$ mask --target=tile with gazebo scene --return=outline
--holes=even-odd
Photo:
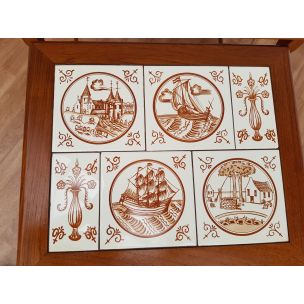
[[[125,152],[113,153],[105,152],[101,153],[101,194],[100,217],[100,250],[116,249],[139,248],[196,246],[196,231],[192,171],[191,152],[174,151],[176,152],[150,152]]]
[[[49,242],[49,252],[70,251],[79,251],[98,250],[99,228],[99,187],[100,153],[54,153],[52,157],[51,178],[50,207]]]
[[[288,234],[285,210],[285,204],[279,152],[278,150],[243,150],[239,151],[205,151],[193,152],[196,207],[198,242],[199,246],[282,242],[288,242]]]
[[[228,67],[218,66],[144,66],[145,88],[146,138],[147,151],[166,150],[192,150],[231,149],[235,148],[234,140],[233,121],[231,107],[231,100]]]
[[[237,149],[261,149],[278,148],[278,140],[275,116],[274,100],[272,91],[271,76],[269,67],[229,67],[231,87],[233,112],[234,116],[235,138]]]
[[[55,65],[55,72],[53,122],[53,136],[52,151],[57,152],[105,151],[122,151],[145,150],[144,117],[143,76],[143,66],[133,66],[83,65]]]

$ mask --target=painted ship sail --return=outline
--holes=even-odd
[[[191,95],[190,90],[190,79],[182,80],[178,79],[173,82],[178,82],[172,92],[172,99],[171,104],[173,109],[177,111],[179,116],[186,119],[193,120],[207,120],[209,116],[210,112],[210,107],[207,107],[206,110],[203,110],[198,101]]]
[[[125,207],[131,213],[137,215],[156,215],[167,211],[169,205],[172,199],[178,190],[175,186],[168,181],[162,168],[154,169],[151,163],[149,163],[144,167],[138,167],[137,172],[129,179],[127,188],[121,196],[119,203]]]

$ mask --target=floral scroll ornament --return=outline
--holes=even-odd
[[[53,228],[52,227],[52,231],[53,243],[54,244],[59,240],[63,239],[63,238],[66,234],[64,230],[63,226],[59,226],[61,227]]]
[[[272,141],[276,143],[276,138],[275,140],[276,136],[275,131],[273,129],[269,130],[271,129],[267,129],[265,135],[266,138],[270,141]]]
[[[114,171],[117,169],[118,169],[120,161],[120,157],[118,156],[114,156],[112,159],[112,160],[108,157],[106,157],[106,161],[110,164],[108,165],[107,165],[106,169],[106,173]]]
[[[153,130],[152,132],[152,136],[153,140],[152,139],[151,145],[156,144],[158,142],[160,144],[165,144],[166,142],[164,136],[165,135],[161,132],[158,132]]]
[[[202,172],[203,173],[204,173],[206,169],[210,169],[212,166],[212,162],[214,158],[210,157],[206,157],[204,161],[201,157],[198,157],[198,159],[199,159],[201,163],[200,168]]]
[[[152,77],[149,78],[149,81],[152,86],[154,83],[159,82],[163,73],[164,72],[158,71],[157,71],[153,73],[150,70],[149,73]]]
[[[82,222],[82,208],[80,203],[81,201],[79,194],[83,192],[85,197],[82,200],[85,208],[89,210],[93,209],[93,204],[88,202],[88,189],[93,189],[96,187],[96,183],[94,180],[86,181],[84,175],[80,175],[82,170],[79,164],[78,160],[76,160],[75,165],[72,170],[73,176],[69,176],[67,180],[62,180],[58,181],[56,185],[58,190],[65,190],[65,199],[62,207],[60,203],[57,206],[58,211],[65,211],[69,204],[68,218],[68,222],[72,229],[71,235],[69,235],[69,240],[76,241],[80,240],[81,236],[78,231],[78,229]],[[73,197],[69,197],[69,193],[71,193]]]
[[[97,165],[96,167],[97,159],[95,159],[93,163],[86,164],[88,165],[85,167],[85,171],[86,170],[88,175],[95,174],[96,174],[97,170]]]
[[[209,238],[208,237],[209,235],[214,238],[218,238],[220,237],[217,232],[217,227],[215,225],[211,225],[204,223],[204,228],[203,226],[204,231],[208,232],[205,234],[203,239]]]
[[[247,130],[245,129],[241,129],[243,130],[238,130],[237,132],[237,136],[239,140],[239,142],[240,144],[246,140],[247,140],[249,136]]]
[[[73,75],[74,70],[67,70],[64,72],[61,70],[59,70],[59,72],[61,75],[59,79],[60,83],[61,84],[65,82],[67,83],[71,82],[73,78],[72,73]]]
[[[58,137],[59,139],[59,144],[56,146],[59,147],[65,145],[67,147],[74,147],[72,141],[72,137],[67,133],[68,134],[64,134],[60,132],[59,133]]]
[[[130,132],[127,134],[127,138],[128,138],[127,142],[128,143],[124,144],[130,146],[137,145],[141,146],[140,139],[140,135],[139,131],[135,132]]]
[[[271,237],[275,235],[276,234],[277,234],[281,237],[283,237],[283,235],[279,232],[280,226],[280,222],[278,222],[274,224],[272,223],[270,224],[268,228],[269,228],[269,232],[268,232],[267,236],[271,236]]]
[[[222,70],[219,72],[218,72],[214,70],[214,71],[209,72],[211,75],[214,81],[217,81],[223,84],[224,80],[224,78],[221,74],[223,73],[223,70]]]
[[[268,115],[269,111],[264,109],[264,100],[269,98],[269,92],[266,90],[260,91],[260,89],[255,85],[255,81],[252,76],[250,72],[249,77],[247,82],[248,86],[246,86],[244,90],[238,90],[236,93],[236,98],[243,99],[244,105],[244,111],[240,110],[239,115],[244,118],[248,113],[247,108],[247,102],[248,100],[250,105],[249,116],[249,123],[254,132],[252,139],[256,141],[261,141],[263,137],[260,133],[262,122],[260,114],[257,108],[257,101],[260,101],[261,105],[261,110],[264,115]]]
[[[175,169],[176,168],[181,168],[185,170],[186,166],[186,162],[185,164],[184,159],[186,158],[186,154],[184,154],[180,159],[178,156],[174,156],[172,157]]]
[[[185,237],[187,240],[191,240],[189,236],[188,237],[189,230],[190,232],[189,225],[185,225],[183,226],[179,226],[176,231],[176,237],[175,241],[182,241]]]
[[[106,231],[107,235],[111,236],[110,237],[110,238],[106,240],[105,245],[106,245],[111,242],[112,238],[116,243],[122,242],[120,241],[124,241],[124,240],[121,235],[121,231],[117,228],[115,228],[109,225]]]
[[[134,69],[132,73],[128,70],[123,70],[124,75],[124,79],[128,82],[134,83],[138,84],[138,77],[136,76],[137,72],[137,68],[135,71]]]
[[[57,159],[56,161],[55,170],[55,174],[65,175],[64,174],[66,173],[67,165],[63,162],[59,162]]]
[[[277,165],[272,162],[274,161],[276,157],[274,156],[270,159],[269,160],[268,156],[263,156],[261,159],[263,160],[265,168],[269,169],[273,169],[271,170],[275,171],[276,166]]]
[[[243,78],[242,80],[241,76],[237,75],[233,73],[231,74],[233,75],[232,82],[234,85],[241,86],[242,84]]]
[[[94,227],[88,226],[86,232],[84,233],[85,237],[89,240],[92,240],[95,244],[96,242],[96,240],[97,230],[95,226]]]
[[[229,140],[226,139],[226,137],[228,134],[227,130],[225,129],[217,132],[216,133],[216,137],[214,143],[222,143],[224,141],[228,144],[230,143]]]

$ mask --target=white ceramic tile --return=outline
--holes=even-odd
[[[253,150],[248,151],[207,151],[193,152],[194,172],[197,222],[198,244],[202,246],[215,245],[284,242],[288,242],[288,233],[286,220],[284,194],[281,173],[280,159],[278,150]]]
[[[55,153],[52,158],[51,179],[50,215],[49,238],[49,251],[53,252],[62,251],[75,251],[98,250],[99,230],[99,172],[100,168],[99,163],[100,154],[96,153],[67,153],[59,154]]]
[[[73,65],[55,65],[55,75],[53,123],[53,151],[61,152],[96,151],[114,151],[145,150],[144,119],[143,76],[143,66]]]
[[[222,149],[232,149],[235,147],[234,142],[233,125],[231,107],[228,67],[214,66],[144,66],[145,84],[146,139],[147,150],[151,151],[160,150],[199,150]]]
[[[177,151],[173,152],[139,152],[101,153],[101,169],[102,175],[101,179],[100,236],[100,249],[110,249],[164,247],[191,246],[196,245],[196,232],[191,156],[190,152]]]
[[[258,149],[277,148],[278,144],[277,131],[275,119],[274,104],[272,91],[270,71],[268,67],[229,67],[230,73],[231,86],[235,133],[236,149]]]

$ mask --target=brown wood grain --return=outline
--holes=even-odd
[[[69,43],[45,43],[31,44],[29,67],[26,110],[24,153],[23,161],[18,253],[18,265],[25,265],[300,265],[304,264],[304,248],[303,244],[304,224],[303,220],[304,207],[301,200],[303,196],[303,167],[296,121],[293,90],[290,70],[289,53],[287,47],[211,45],[195,45],[127,43],[83,43],[76,45]],[[290,242],[286,243],[182,248],[126,250],[70,253],[47,253],[50,170],[54,63],[62,64],[118,64],[175,65],[226,65],[249,66],[270,66],[271,72],[280,151]]]

